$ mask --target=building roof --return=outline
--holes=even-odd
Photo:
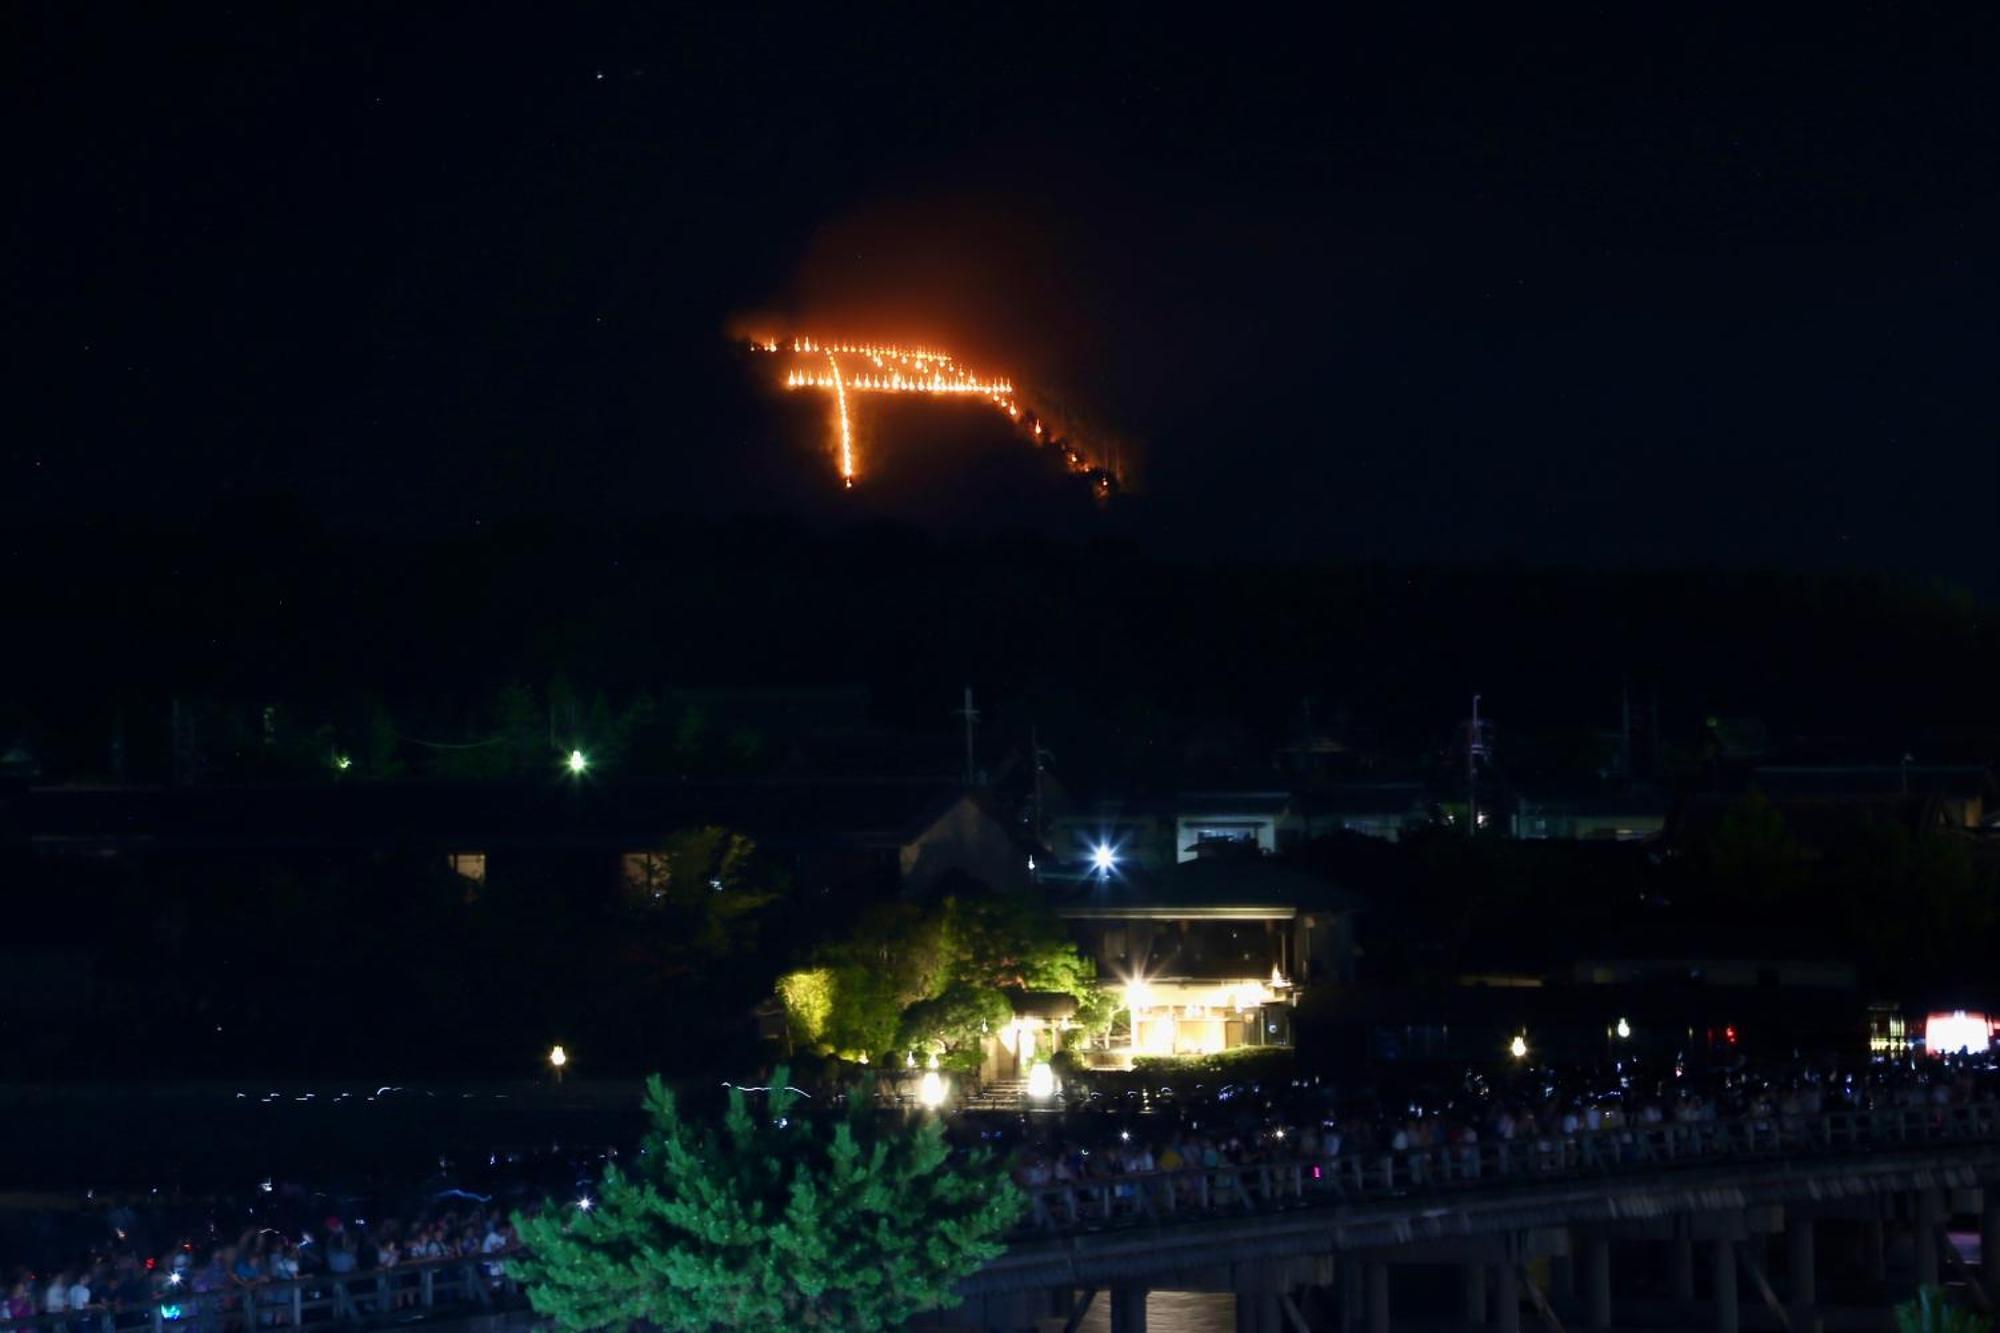
[[[1429,806],[1431,798],[1427,785],[1414,781],[1395,782],[1341,783],[1316,787],[1301,797],[1299,808],[1308,815],[1353,815],[1364,814],[1403,815]]]
[[[1285,790],[1229,790],[1187,790],[1176,797],[1172,812],[1180,817],[1208,817],[1232,815],[1281,815],[1292,803],[1292,794]]]
[[[1622,791],[1580,790],[1565,791],[1558,786],[1534,787],[1517,793],[1517,807],[1524,814],[1541,813],[1574,816],[1599,816],[1632,815],[1664,818],[1670,809],[1669,795],[1661,788],[1639,785]]]
[[[1204,856],[1155,871],[1137,867],[1086,880],[1079,894],[1056,904],[1059,915],[1072,918],[1139,917],[1289,918],[1302,912],[1356,910],[1365,906],[1365,899],[1318,877],[1260,856]]]

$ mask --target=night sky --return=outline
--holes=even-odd
[[[1416,6],[1404,26],[1212,9],[1183,24],[1158,6],[753,12],[673,6],[125,6],[42,3],[6,9],[8,424],[0,436],[0,516],[13,526],[108,514],[189,524],[289,493],[338,528],[409,535],[463,532],[525,510],[626,519],[840,504],[782,450],[725,337],[748,323],[944,341],[1071,404],[1136,449],[1138,491],[1119,523],[1169,551],[1255,557],[1889,569],[1993,588],[2000,135],[1993,21],[1967,7],[1910,17],[1880,6],[1857,18],[1601,14],[1553,27]],[[990,467],[939,469],[939,512],[988,482]],[[1088,527],[1091,513],[1052,504],[1065,528]]]

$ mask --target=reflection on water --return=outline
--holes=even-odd
[[[1233,1333],[1235,1326],[1235,1298],[1228,1293],[1154,1291],[1148,1294],[1146,1327],[1149,1333]],[[1109,1294],[1101,1291],[1079,1326],[1079,1333],[1109,1333]]]

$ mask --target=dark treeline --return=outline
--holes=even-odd
[[[1622,700],[1661,728],[1646,765],[1696,772],[1708,718],[1753,718],[1777,750],[1848,759],[1987,760],[2000,727],[1989,679],[2000,634],[1987,607],[1956,589],[1857,575],[1452,570],[1167,561],[1115,540],[951,539],[884,522],[829,532],[795,520],[670,521],[612,529],[519,520],[481,536],[421,543],[330,535],[302,511],[274,502],[194,530],[100,528],[17,535],[0,714],[0,743],[23,745],[47,779],[169,777],[174,710],[220,709],[232,726],[365,753],[394,734],[449,743],[492,737],[513,711],[630,721],[636,707],[669,729],[685,719],[657,712],[674,689],[859,687],[877,725],[950,735],[961,685],[977,687],[990,746],[1019,747],[1036,724],[1074,789],[1255,776],[1301,728],[1338,740],[1357,764],[1409,768],[1446,750],[1475,690],[1484,694],[1500,761],[1518,771],[1588,767],[1596,735],[1617,724]],[[676,772],[687,747],[663,744],[648,763]],[[433,759],[405,748],[402,771],[421,776]]]

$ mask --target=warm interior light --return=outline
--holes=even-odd
[[[1971,1014],[1960,1010],[1949,1013],[1933,1013],[1927,1016],[1925,1023],[1925,1049],[1930,1054],[1940,1056],[1950,1054],[1987,1052],[1991,1043],[1991,1024],[1985,1014]]]

